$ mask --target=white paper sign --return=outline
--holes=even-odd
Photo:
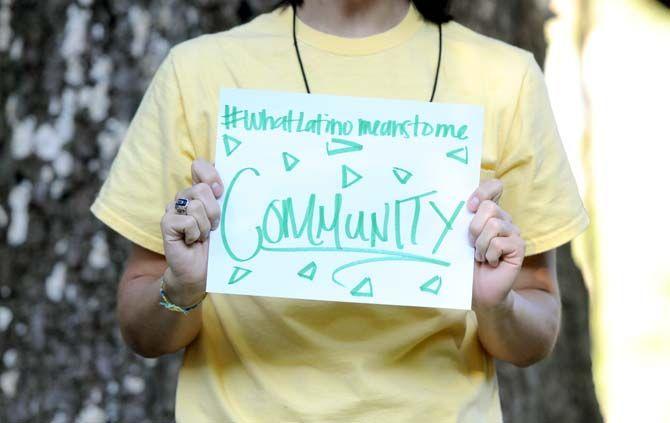
[[[468,241],[467,229],[472,217],[465,203],[478,184],[482,141],[483,107],[472,105],[436,104],[422,102],[273,92],[234,89],[221,91],[216,160],[216,166],[225,183],[225,192],[220,202],[222,213],[221,225],[211,234],[207,287],[208,292],[304,299],[467,309],[471,307],[473,268],[473,250]]]

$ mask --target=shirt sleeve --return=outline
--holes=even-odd
[[[111,167],[110,172],[91,208],[92,213],[105,224],[132,242],[163,255],[163,244],[160,223],[167,203],[172,201],[178,191],[191,185],[191,164],[195,157],[195,150],[188,129],[171,52],[160,66],[148,88],[134,117]]]
[[[526,255],[538,254],[557,247],[570,241],[588,226],[589,220],[583,205],[558,132],[542,72],[533,57],[529,55],[527,68],[519,93],[508,135],[503,145],[496,172],[505,186],[500,202],[501,207],[510,213],[515,224],[520,227],[522,236],[526,242]]]

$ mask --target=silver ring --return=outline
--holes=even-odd
[[[190,202],[188,199],[184,198],[179,198],[175,203],[175,207],[176,213],[182,215],[186,215],[187,213],[188,206]]]

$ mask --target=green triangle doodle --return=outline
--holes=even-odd
[[[286,152],[283,152],[282,154],[284,166],[287,172],[292,170],[300,161],[298,158]]]
[[[362,175],[361,175],[346,165],[342,165],[342,188],[346,188],[352,185],[362,179]]]
[[[228,284],[233,284],[237,283],[241,280],[253,272],[251,270],[235,266],[232,274],[229,279]]]
[[[223,141],[226,154],[228,157],[240,146],[242,142],[238,139],[234,137],[227,135],[223,134]]]
[[[352,296],[367,297],[373,297],[373,289],[370,277],[366,277],[355,287],[350,292]],[[363,287],[367,289],[363,292]]]
[[[317,264],[313,261],[312,261],[300,270],[297,274],[301,277],[309,280],[313,280],[317,269]]]
[[[332,138],[330,142],[326,143],[327,154],[330,156],[334,155],[359,151],[363,150],[363,145],[352,141],[336,138]],[[337,146],[333,146],[331,150],[331,141],[332,145],[337,144]]]
[[[442,280],[440,276],[434,276],[422,285],[421,284],[420,290],[422,291],[431,293],[435,295],[438,295],[442,285]]]
[[[394,175],[398,181],[402,184],[406,184],[408,181],[413,175],[412,173],[404,169],[398,167],[394,167],[393,170]]]
[[[456,160],[462,163],[467,165],[468,163],[468,148],[466,147],[462,147],[457,149],[450,151],[446,154],[447,156],[448,157]],[[464,155],[463,157],[463,153],[464,151]]]

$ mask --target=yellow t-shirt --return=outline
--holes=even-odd
[[[411,307],[385,306],[240,296],[209,295],[204,303],[202,332],[186,350],[177,388],[176,417],[178,422],[381,421],[501,422],[497,383],[493,361],[478,342],[476,317],[473,312]],[[225,32],[199,37],[174,47],[157,72],[135,116],[92,211],[102,221],[138,245],[162,254],[163,248],[159,224],[165,207],[177,191],[191,185],[190,163],[197,157],[214,159],[219,89],[233,87],[305,92],[291,37],[291,12],[289,8],[265,14],[244,25]],[[444,38],[443,57],[435,102],[474,103],[485,107],[482,179],[499,177],[506,187],[501,203],[522,230],[529,255],[555,248],[577,235],[588,223],[556,129],[541,71],[530,53],[476,33],[453,21],[443,25]],[[298,21],[297,34],[311,89],[316,93],[423,100],[430,97],[437,59],[438,31],[435,25],[424,21],[412,6],[405,19],[387,32],[353,40],[322,33]]]

